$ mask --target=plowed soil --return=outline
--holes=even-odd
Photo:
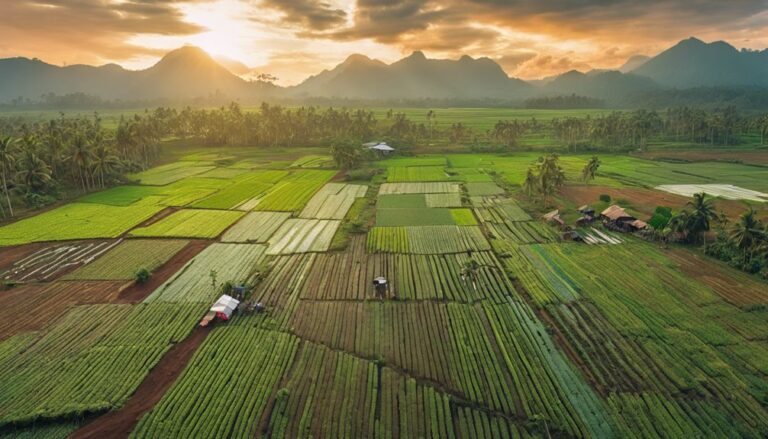
[[[120,410],[107,413],[95,419],[70,435],[70,438],[84,439],[123,438],[128,437],[142,416],[153,408],[179,376],[192,356],[204,340],[208,333],[210,328],[197,328],[186,339],[172,347],[149,373],[141,384]]]
[[[21,332],[32,331],[43,329],[66,312],[68,308],[81,304],[87,304],[110,303],[116,300],[121,290],[128,285],[125,281],[63,281],[44,284],[30,284],[17,287],[0,293],[0,341]]]

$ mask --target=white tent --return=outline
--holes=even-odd
[[[232,297],[228,295],[222,295],[210,309],[210,311],[217,313],[221,313],[225,315],[228,320],[234,311],[236,309],[240,302]]]
[[[368,147],[368,149],[373,149],[379,151],[386,152],[390,152],[395,150],[394,148],[382,142],[376,145]]]

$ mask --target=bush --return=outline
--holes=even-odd
[[[350,171],[346,174],[346,181],[370,181],[373,177],[379,173],[379,169],[369,167]]]
[[[135,272],[135,282],[138,284],[143,284],[147,282],[150,278],[151,277],[151,273],[148,269],[144,268],[141,268]]]
[[[607,194],[603,194],[599,195],[599,200],[606,203],[610,203],[611,201],[611,196]]]

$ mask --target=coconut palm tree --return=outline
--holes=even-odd
[[[594,180],[596,176],[596,173],[601,163],[597,156],[593,156],[585,165],[582,171],[582,179],[588,184],[590,180]]]
[[[6,200],[7,205],[9,210],[10,216],[14,215],[8,187],[9,183],[10,175],[14,167],[16,160],[16,147],[18,144],[18,139],[7,136],[0,139],[0,180]]]
[[[78,176],[81,184],[84,191],[88,189],[88,172],[91,162],[92,154],[91,145],[83,135],[78,135],[74,140],[71,147],[71,152],[68,158],[70,162],[76,170]]]
[[[748,255],[750,260],[756,247],[765,236],[765,232],[762,228],[762,225],[756,217],[756,213],[752,208],[740,216],[739,221],[733,225],[730,231],[729,236],[730,241],[739,249],[743,252],[746,260]]]
[[[94,178],[96,178],[100,187],[105,188],[105,176],[112,173],[117,169],[120,162],[119,158],[113,154],[110,148],[103,144],[101,144],[94,150],[92,165],[92,171]]]
[[[27,150],[19,163],[19,170],[16,174],[16,181],[28,192],[38,193],[44,190],[52,179],[51,170],[50,166],[44,161],[33,151]]]
[[[688,231],[698,240],[702,237],[706,238],[704,234],[710,230],[710,221],[718,219],[718,215],[713,206],[710,199],[707,198],[705,192],[695,194],[692,200],[686,204],[692,208],[687,226]]]
[[[538,191],[539,193],[538,179],[533,172],[533,171],[530,167],[527,172],[522,186],[524,191],[527,196],[532,198]]]

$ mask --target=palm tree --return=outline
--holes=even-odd
[[[588,184],[590,180],[594,180],[596,176],[596,173],[601,163],[597,156],[593,156],[586,164],[582,171],[582,179]]]
[[[523,189],[528,197],[533,197],[539,190],[538,183],[538,179],[533,172],[532,168],[529,168],[526,175],[525,179],[523,183]]]
[[[690,213],[686,210],[682,210],[681,212],[671,218],[668,224],[668,227],[670,231],[669,235],[681,236],[686,239],[688,232],[688,225],[690,217]]]
[[[14,215],[8,187],[9,174],[13,168],[16,161],[14,153],[19,139],[7,136],[0,139],[0,181],[2,185],[7,204],[9,210],[10,216]]]
[[[698,239],[703,236],[705,240],[705,233],[710,230],[710,220],[718,220],[718,215],[713,206],[710,199],[706,198],[706,194],[704,192],[695,194],[692,200],[686,204],[692,208],[687,227],[688,231],[694,235]]]
[[[19,170],[16,175],[16,179],[23,188],[28,192],[38,193],[44,190],[48,184],[52,180],[51,167],[40,158],[32,150],[27,150],[19,164]]]
[[[90,147],[91,145],[83,135],[78,135],[74,140],[71,153],[68,159],[77,171],[84,192],[88,187],[87,172],[91,162],[92,152]]]
[[[472,285],[474,290],[478,289],[476,283],[477,282],[480,265],[475,259],[471,257],[462,265],[461,273],[461,277],[464,282]]]
[[[729,233],[729,238],[734,245],[743,252],[746,260],[749,252],[751,258],[757,245],[765,235],[760,222],[756,217],[756,213],[752,208],[750,210],[741,215],[738,222],[734,224]]]
[[[93,161],[93,172],[98,178],[99,186],[103,189],[105,186],[105,176],[114,172],[120,162],[118,157],[112,154],[112,152],[106,145],[100,144],[95,151]]]

